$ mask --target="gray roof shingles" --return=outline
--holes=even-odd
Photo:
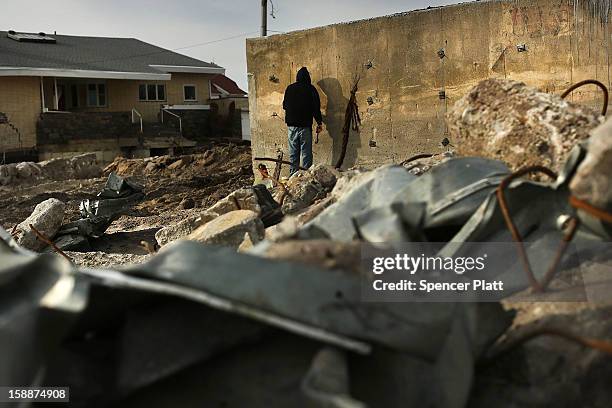
[[[8,37],[6,31],[0,31],[0,67],[17,67],[63,69],[127,72],[150,73],[160,74],[159,70],[154,69],[149,65],[193,66],[198,67],[221,68],[217,65],[205,62],[152,45],[133,38],[84,37],[80,36],[49,35],[56,39],[56,43],[46,43],[18,42]]]

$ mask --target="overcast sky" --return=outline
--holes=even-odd
[[[18,1],[3,1],[0,16],[0,29],[9,30],[54,33],[61,34],[118,37],[132,37],[206,61],[212,61],[226,68],[226,74],[246,90],[246,71],[245,38],[258,36],[260,28],[260,0],[88,0]],[[422,8],[458,2],[446,0],[273,0],[275,18],[268,17],[268,30],[285,32]]]

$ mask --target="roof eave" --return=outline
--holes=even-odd
[[[214,74],[225,74],[225,68],[221,67],[209,67],[189,66],[163,65],[151,64],[149,66],[162,72],[169,73],[191,73]]]
[[[0,76],[24,76],[47,77],[89,78],[102,79],[122,79],[145,80],[171,80],[171,75],[167,73],[153,73],[131,72],[108,71],[98,70],[83,70],[71,69],[49,68],[19,67],[0,67]]]

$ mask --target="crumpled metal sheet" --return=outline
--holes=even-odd
[[[518,179],[511,183],[505,194],[508,208],[512,218],[523,239],[525,249],[535,277],[539,280],[543,278],[563,237],[562,220],[569,216],[577,216],[576,211],[569,204],[569,196],[568,183],[579,162],[584,156],[583,146],[576,146],[559,177],[550,183],[537,182],[526,179]],[[490,242],[497,243],[514,241],[506,225],[495,192],[489,192],[487,197],[440,253],[441,256],[468,256],[482,253],[482,245],[472,244]],[[529,286],[527,275],[517,253],[509,257],[506,251],[495,252],[495,245],[487,246],[488,256],[496,260],[496,264],[507,266],[498,270],[497,278],[503,280],[505,292],[512,293],[523,290]],[[576,233],[571,246],[566,252],[565,260],[560,264],[559,269],[575,266],[577,260],[590,258],[587,248],[589,244],[608,239],[604,231],[590,228],[589,224],[581,224]],[[571,248],[580,248],[581,254],[578,258]],[[479,279],[479,273],[474,271],[474,278]]]
[[[368,353],[371,347],[381,347],[440,365],[440,372],[466,369],[455,365],[456,358],[443,362],[438,358],[443,350],[460,347],[472,359],[504,331],[509,323],[509,317],[498,304],[459,304],[445,303],[431,304],[390,302],[386,303],[361,302],[360,276],[340,271],[331,271],[310,266],[270,260],[236,253],[231,249],[206,246],[193,242],[180,242],[165,249],[145,264],[133,266],[119,271],[72,268],[67,261],[50,255],[36,256],[14,253],[6,255],[11,261],[0,264],[0,276],[22,276],[26,269],[30,280],[37,281],[38,273],[70,276],[77,284],[72,288],[105,287],[136,292],[179,297],[275,326],[324,342],[362,353]],[[43,362],[38,360],[26,365],[29,369],[18,377],[22,384],[31,384]],[[444,393],[457,386],[467,396],[471,376],[458,376],[450,383],[444,385]],[[31,325],[26,325],[18,332],[22,339],[50,340],[46,332],[33,333]],[[79,294],[81,309],[74,307],[70,310],[73,317],[80,314],[84,302],[83,291],[66,290],[65,297],[71,298]],[[30,306],[32,318],[36,315],[38,301],[28,295],[14,299]],[[25,349],[13,343],[3,342],[4,349],[15,355],[25,353]],[[6,315],[10,303],[1,309],[2,320],[17,324],[16,316]],[[46,284],[40,292],[41,298],[46,296],[50,285]],[[6,372],[3,379],[12,380],[16,373]],[[1,335],[3,341],[11,336],[6,332]],[[15,273],[16,264],[20,269]]]
[[[352,217],[364,211],[385,205],[391,196],[407,184],[412,182],[417,178],[401,166],[393,165],[387,165],[374,170],[364,176],[356,176],[364,178],[355,187],[326,209],[314,219],[303,227],[304,234],[311,230],[313,234],[323,230],[331,239],[346,242],[357,238],[357,232],[354,227]]]
[[[87,286],[71,273],[71,266],[64,260],[52,254],[35,254],[18,248],[8,233],[0,228],[0,344],[2,359],[0,366],[0,384],[7,386],[26,386],[33,385],[42,380],[44,362],[49,358],[49,352],[58,346],[72,323],[76,314],[83,310],[87,294]]]

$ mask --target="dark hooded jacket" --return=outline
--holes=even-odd
[[[320,99],[317,91],[311,83],[310,75],[306,67],[302,67],[297,73],[296,82],[288,86],[284,94],[283,107],[285,111],[285,121],[288,126],[305,127],[312,127],[312,123],[313,117],[318,124],[322,124],[322,117],[320,109]]]

